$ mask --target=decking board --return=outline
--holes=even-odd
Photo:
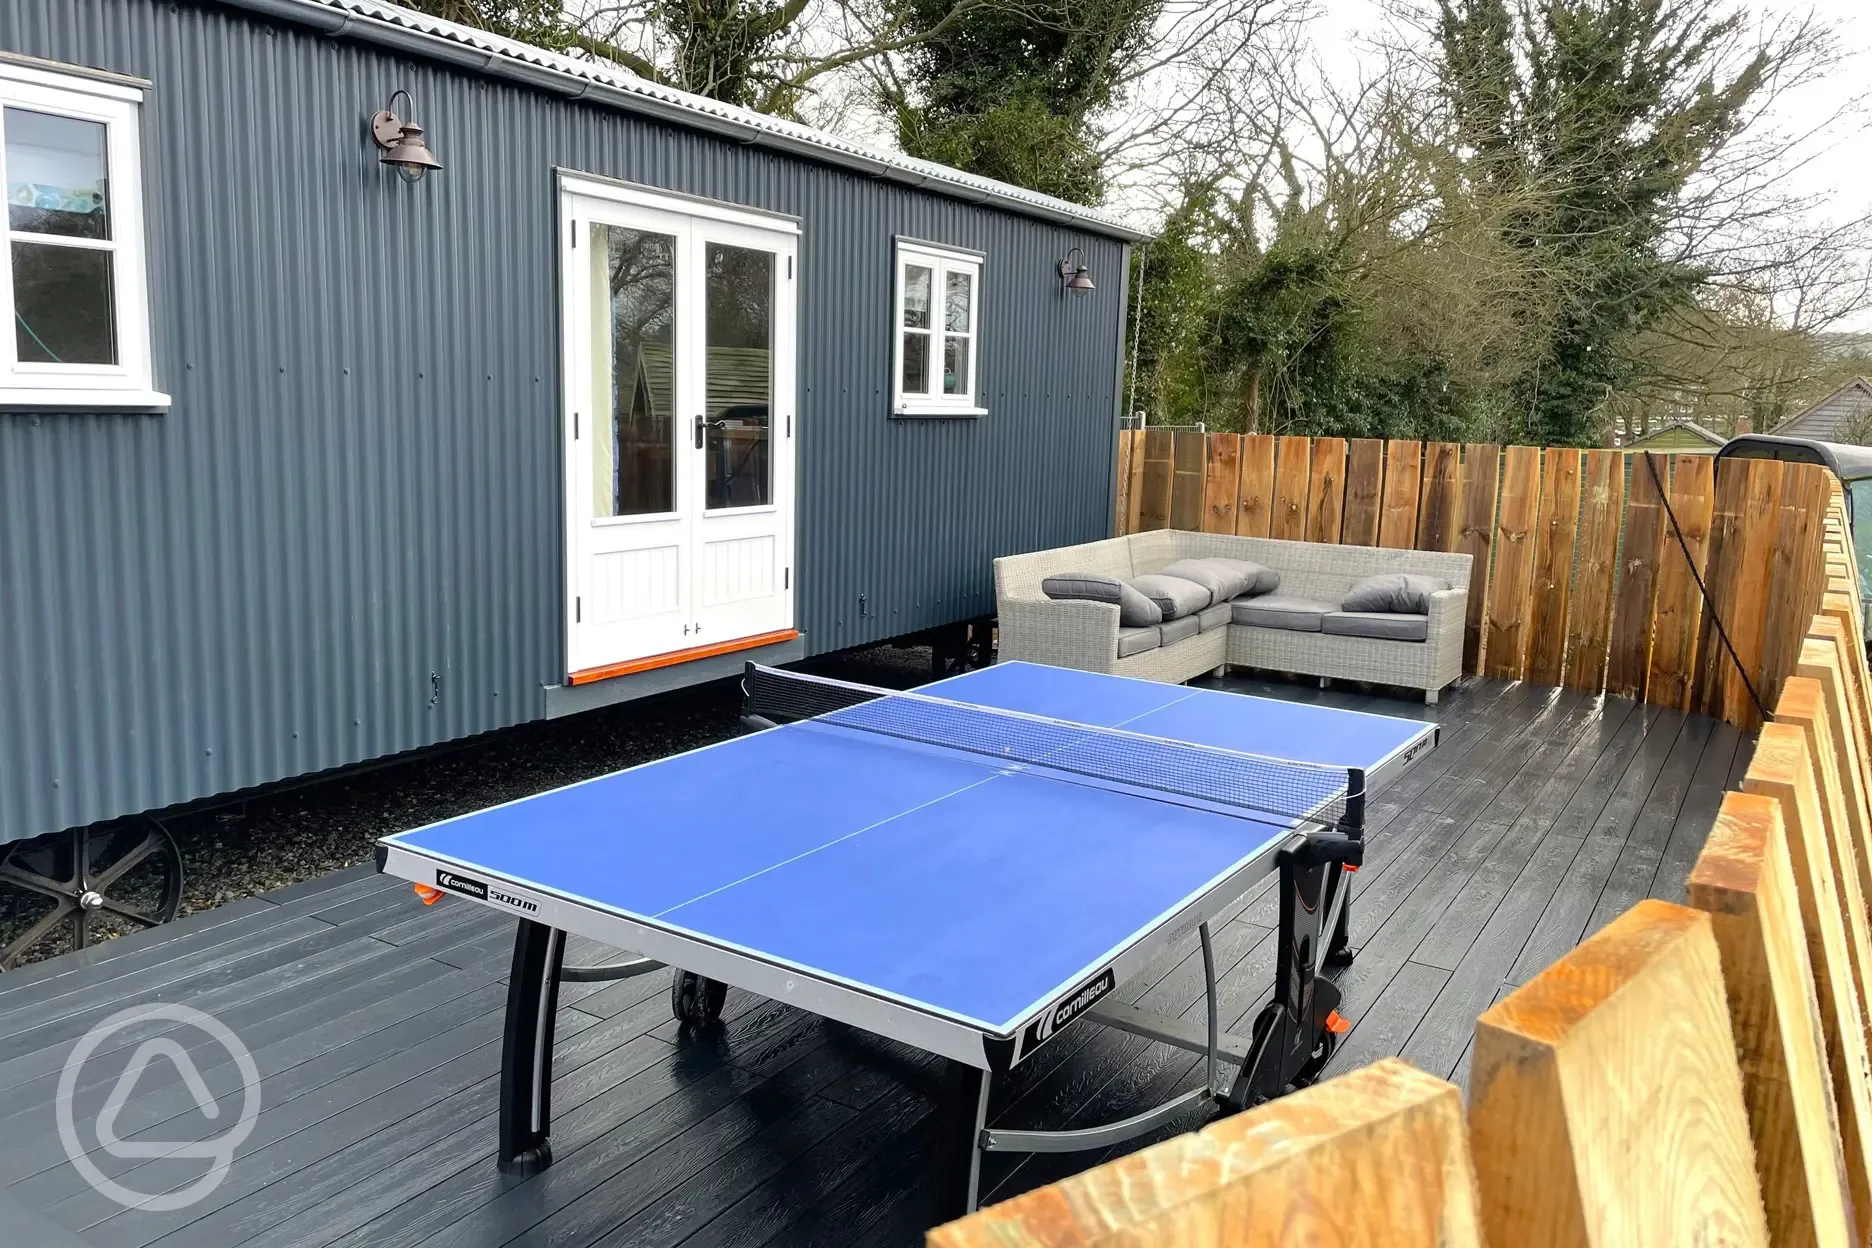
[[[648,1245],[736,1248],[803,1244],[912,1245],[931,1218],[929,1116],[940,1087],[939,1060],[742,992],[731,992],[720,1029],[690,1035],[669,1018],[667,970],[615,984],[565,984],[555,1066],[554,1166],[525,1183],[500,1176],[493,1162],[499,1038],[511,939],[509,922],[454,898],[424,908],[404,885],[357,868],[0,978],[0,1170],[11,1196],[82,1232],[98,1248],[369,1248]],[[1678,711],[1517,682],[1463,681],[1435,707],[1364,689],[1231,676],[1220,687],[1323,706],[1370,710],[1440,725],[1441,745],[1373,799],[1351,920],[1357,960],[1339,976],[1351,1027],[1332,1070],[1396,1054],[1462,1079],[1475,1015],[1632,897],[1680,889],[1721,797],[1751,752],[1743,733]],[[50,1110],[63,1057],[86,1026],[127,1003],[173,999],[214,1011],[248,1042],[263,1073],[264,1109],[226,1184],[196,1208],[172,1214],[124,1211],[89,1190],[61,1155]],[[1081,1126],[1118,1118],[1196,1084],[1201,1057],[1089,1024],[1071,1029],[998,1084],[990,1119],[1001,1126]],[[1222,1026],[1244,1035],[1271,988],[1277,896],[1265,884],[1214,921]],[[1120,988],[1120,998],[1200,1023],[1204,1016],[1200,955],[1192,941]],[[991,1200],[1033,1188],[1101,1159],[1094,1155],[996,1156],[983,1174]],[[183,1131],[192,1106],[174,1077],[140,1090],[123,1121]],[[176,1162],[105,1160],[106,1172],[147,1178]],[[568,960],[586,964],[619,956],[588,941],[573,941]],[[231,1062],[204,1068],[216,1091],[230,1087]],[[79,1094],[100,1098],[113,1074],[88,1075]],[[1199,1109],[1151,1138],[1201,1125]]]

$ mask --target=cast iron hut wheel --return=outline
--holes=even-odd
[[[719,1020],[725,999],[726,984],[680,970],[673,981],[671,998],[673,1014],[680,1023],[687,1027],[698,1029],[711,1025]]]
[[[0,913],[22,917],[27,925],[0,947],[0,971],[14,968],[35,945],[63,934],[71,949],[170,921],[177,912],[183,889],[183,867],[179,851],[167,830],[153,818],[141,815],[124,821],[81,828],[0,847],[0,884],[9,885],[0,899]]]

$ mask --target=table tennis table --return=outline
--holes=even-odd
[[[1436,726],[1418,721],[1010,661],[902,693],[750,665],[743,678],[744,718],[760,731],[380,840],[378,869],[413,882],[428,901],[451,893],[518,917],[506,1015],[500,1097],[499,1165],[522,1176],[549,1166],[551,1055],[559,984],[676,968],[671,1006],[686,1026],[716,1021],[730,985],[948,1058],[938,1175],[945,1217],[975,1208],[985,1151],[1058,1152],[1105,1147],[1155,1129],[1197,1101],[1237,1110],[1311,1082],[1333,1050],[1339,992],[1319,968],[1349,958],[1350,877],[1362,860],[1366,798],[1436,742]],[[987,1124],[989,1085],[1070,1027],[1117,1026],[1206,1056],[1203,1085],[1118,1122],[1070,1131],[999,1130]],[[1280,935],[1274,991],[1246,1040],[1221,1034],[1209,925],[1272,871],[1280,873]],[[1208,1002],[1207,1028],[1148,1014],[1122,1001],[1126,981],[1194,935],[1201,946]],[[636,955],[604,966],[565,965],[568,932]]]

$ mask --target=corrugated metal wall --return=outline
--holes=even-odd
[[[817,652],[992,611],[992,556],[1088,539],[1107,532],[1123,245],[325,37],[194,0],[4,0],[0,49],[147,77],[146,170],[158,382],[176,401],[165,415],[0,415],[0,841],[329,768],[541,717],[544,687],[563,679],[555,166],[571,167],[802,217],[799,618]],[[981,371],[992,415],[976,422],[888,420],[890,240],[901,233],[985,251]],[[380,168],[364,120],[405,86],[447,170],[412,189]],[[1100,289],[1083,299],[1061,298],[1053,265],[1071,244],[1083,246]]]

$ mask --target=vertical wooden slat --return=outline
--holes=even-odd
[[[1143,479],[1139,510],[1138,531],[1158,530],[1169,527],[1174,480],[1173,431],[1152,429],[1146,431],[1144,438]]]
[[[1346,466],[1346,439],[1321,437],[1312,440],[1308,495],[1308,512],[1306,541],[1335,544],[1341,540]]]
[[[1240,467],[1240,435],[1226,433],[1208,434],[1207,461],[1204,482],[1204,501],[1202,517],[1202,532],[1233,534],[1235,529]]]
[[[1821,697],[1831,734],[1842,806],[1858,851],[1862,874],[1862,892],[1872,898],[1872,795],[1867,791],[1863,752],[1852,720],[1860,713],[1850,692],[1846,671],[1849,655],[1841,653],[1840,637],[1830,629],[1822,634],[1804,637],[1794,675],[1812,680]],[[1787,705],[1786,682],[1778,709]]]
[[[1825,562],[1821,550],[1828,498],[1817,465],[1786,464],[1783,470],[1777,522],[1769,563],[1770,571],[1767,598],[1764,604],[1757,686],[1763,701],[1773,706],[1781,680],[1794,665],[1809,621],[1817,606]]]
[[[1831,1079],[1840,1113],[1839,1125],[1855,1219],[1854,1243],[1872,1242],[1872,1079],[1869,1075],[1865,1018],[1854,977],[1846,925],[1802,730],[1792,724],[1764,724],[1743,783],[1743,791],[1776,800],[1780,807],[1799,898],[1802,930],[1812,964]]]
[[[1751,682],[1758,696],[1763,622],[1769,594],[1772,551],[1779,526],[1778,505],[1785,465],[1776,460],[1732,459],[1719,463],[1705,580],[1709,595],[1698,647],[1697,679],[1692,695],[1693,708],[1750,730],[1760,721],[1748,692]],[[1730,645],[1724,646],[1711,614],[1720,618]]]
[[[1613,1245],[1766,1246],[1768,1235],[1716,942],[1707,914],[1648,899],[1632,908],[1482,1015],[1475,1026],[1469,1107],[1472,1146],[1486,1240],[1505,1248],[1609,1248]]]
[[[1485,674],[1492,678],[1519,679],[1525,676],[1527,645],[1531,631],[1531,604],[1533,537],[1540,497],[1539,484],[1540,451],[1533,446],[1512,446],[1507,449],[1502,477],[1499,514],[1494,537],[1494,563],[1489,590]]]
[[[1649,663],[1652,618],[1660,544],[1663,539],[1662,493],[1659,487],[1668,469],[1667,460],[1656,460],[1657,479],[1646,466],[1647,452],[1629,456],[1629,479],[1624,540],[1620,556],[1621,574],[1616,594],[1606,691],[1615,696],[1643,699]]]
[[[1663,538],[1656,578],[1650,662],[1645,694],[1647,702],[1687,710],[1694,677],[1703,598],[1695,580],[1705,571],[1714,503],[1713,457],[1706,455],[1673,456],[1669,495],[1671,508],[1690,554],[1688,563],[1674,536],[1667,534]]]
[[[1201,526],[1204,486],[1205,434],[1195,430],[1176,431],[1173,449],[1174,482],[1169,526],[1174,529],[1194,531]]]
[[[1125,431],[1128,449],[1125,462],[1128,481],[1121,531],[1125,533],[1138,532],[1140,522],[1140,508],[1144,494],[1145,432],[1141,430]]]
[[[1410,549],[1415,545],[1422,470],[1422,444],[1413,440],[1391,440],[1386,445],[1386,462],[1381,520],[1378,545],[1394,549]]]
[[[1562,682],[1574,556],[1578,533],[1581,480],[1581,451],[1569,447],[1546,450],[1540,508],[1538,513],[1531,599],[1532,618],[1526,678],[1540,684],[1557,685]]]
[[[1352,439],[1348,445],[1344,514],[1340,541],[1344,544],[1373,546],[1378,542],[1382,507],[1384,442],[1372,439]]]
[[[1474,675],[1481,671],[1487,634],[1484,625],[1488,601],[1494,526],[1500,481],[1500,449],[1495,443],[1464,445],[1457,551],[1472,555],[1465,633],[1463,671]]]
[[[1460,538],[1459,518],[1460,496],[1460,448],[1456,443],[1434,442],[1425,445],[1422,487],[1415,546],[1419,550],[1450,552],[1457,551]]]
[[[1243,436],[1240,451],[1241,460],[1235,531],[1239,536],[1268,537],[1272,514],[1275,440],[1271,435],[1249,434]]]
[[[1624,517],[1624,457],[1615,451],[1595,450],[1586,453],[1583,477],[1583,499],[1572,603],[1569,611],[1567,657],[1563,684],[1597,692],[1605,687],[1613,601],[1618,569],[1617,548]]]
[[[1711,915],[1743,1079],[1744,1096],[1771,1237],[1775,1244],[1846,1244],[1852,1237],[1843,1154],[1834,1128],[1839,1114],[1828,1073],[1810,962],[1801,933],[1799,904],[1779,806],[1769,798],[1732,792],[1727,795],[1687,883],[1688,904]]]
[[[1270,530],[1270,537],[1286,540],[1305,540],[1311,456],[1310,438],[1300,436],[1282,436],[1277,438],[1274,497]]]
[[[1131,457],[1134,430],[1119,430],[1116,441],[1115,480],[1115,501],[1113,521],[1113,534],[1121,536],[1128,532],[1127,523],[1129,512],[1129,503],[1132,496]]]

